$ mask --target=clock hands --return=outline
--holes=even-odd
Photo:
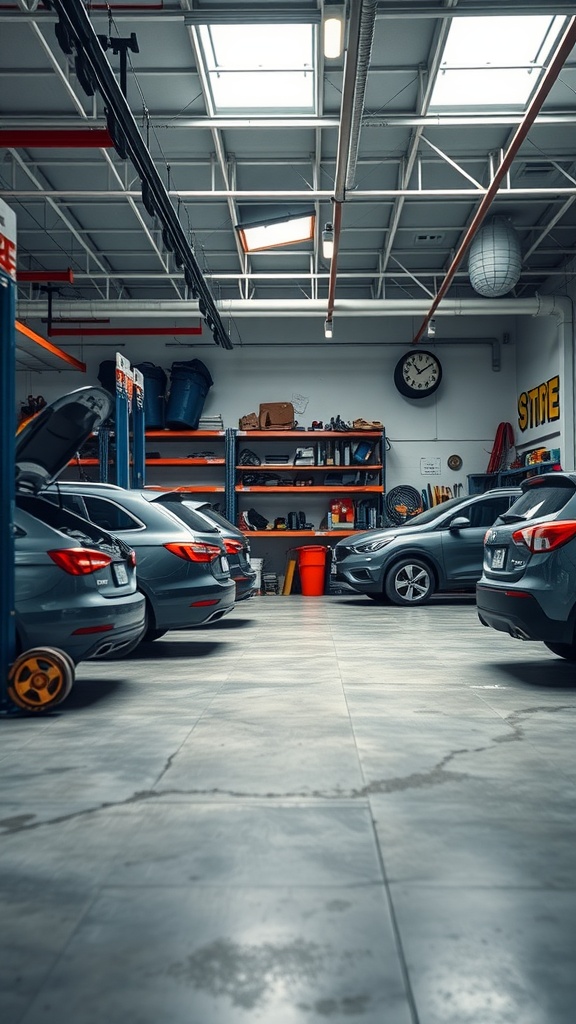
[[[427,369],[434,366],[434,364],[432,363],[427,363],[429,364],[425,364],[425,366],[419,369],[415,367],[417,373],[420,374],[426,370]]]

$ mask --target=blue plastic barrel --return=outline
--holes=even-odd
[[[166,412],[166,425],[172,429],[197,429],[200,418],[208,391],[213,383],[210,373],[203,363],[198,359],[173,363],[171,369],[171,383]]]
[[[163,368],[150,362],[143,362],[135,365],[144,377],[144,419],[146,429],[160,429],[164,428],[166,403],[165,399],[167,376]]]

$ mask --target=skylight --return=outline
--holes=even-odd
[[[199,31],[215,113],[245,112],[250,113],[282,112],[287,113],[313,113],[315,108],[314,55],[314,26],[309,24],[224,24],[201,26]]]
[[[503,16],[489,17],[455,18],[451,24],[440,68],[431,99],[430,110],[469,107],[525,107],[538,83],[564,21],[560,16]]]

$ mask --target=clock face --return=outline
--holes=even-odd
[[[394,374],[394,381],[397,388],[404,396],[412,398],[423,398],[435,392],[442,380],[442,369],[438,359],[432,352],[417,349],[404,355],[397,363]]]

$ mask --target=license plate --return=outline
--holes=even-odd
[[[113,563],[112,567],[115,581],[117,585],[124,585],[128,583],[128,576],[126,568],[122,563]]]
[[[229,572],[229,563],[226,557],[221,556],[220,563],[221,561],[221,568],[222,572]]]
[[[503,568],[505,560],[506,548],[495,548],[492,554],[492,569],[499,569]]]

